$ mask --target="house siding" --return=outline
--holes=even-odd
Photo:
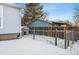
[[[11,7],[4,5],[3,8],[3,27],[4,28],[0,29],[0,34],[15,33],[20,33],[21,31],[21,23],[20,14],[20,10],[16,8]]]
[[[18,38],[19,33],[21,33],[21,16],[20,9],[9,6],[5,5],[3,5],[3,28],[0,28],[0,40],[2,40],[13,39]]]

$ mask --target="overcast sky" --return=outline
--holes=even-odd
[[[44,6],[44,11],[47,12],[48,16],[48,20],[54,20],[52,21],[56,20],[54,21],[59,20],[64,20],[62,21],[67,20],[68,20],[72,21],[72,17],[74,12],[74,8],[78,7],[79,5],[79,4],[76,3],[72,4],[74,3],[67,4],[69,3],[45,3],[43,4]],[[20,7],[24,8],[25,7],[24,4],[19,4]]]

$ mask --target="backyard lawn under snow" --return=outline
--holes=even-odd
[[[58,40],[59,42],[58,41],[58,46],[55,46],[53,41],[54,41],[54,38],[44,36],[36,35],[36,39],[34,40],[32,39],[32,35],[27,35],[25,36],[20,39],[10,40],[4,41],[0,41],[0,52],[1,56],[3,54],[8,54],[6,55],[10,54],[8,55],[17,54],[29,54],[34,55],[32,54],[37,55],[61,55],[59,54],[66,55],[75,54],[79,54],[79,47],[78,49],[79,45],[79,41],[74,44],[72,45],[74,46],[69,47],[66,49],[62,48],[64,47],[60,45],[63,45],[62,41],[63,43],[64,41],[60,39]],[[49,40],[53,40],[52,42]]]

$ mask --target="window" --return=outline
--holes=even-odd
[[[0,29],[3,28],[3,7],[4,6],[0,5]]]

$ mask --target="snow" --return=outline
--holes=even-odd
[[[74,54],[74,50],[75,49],[79,46],[76,45],[79,44],[79,43],[74,44],[72,48],[70,47],[66,48],[68,49],[61,48],[52,44],[50,44],[50,40],[52,39],[53,40],[55,39],[51,37],[42,36],[38,35],[37,34],[35,40],[33,40],[32,35],[25,35],[25,36],[19,39],[11,40],[4,41],[0,41],[0,54],[3,55],[18,55],[16,54],[20,55],[24,55],[22,54],[29,55],[67,55]],[[46,39],[51,39],[49,40],[44,40]],[[79,54],[77,53],[75,53],[75,54]],[[79,48],[77,51],[78,52]]]
[[[79,39],[78,41],[69,47],[68,48],[67,50],[70,51],[71,54],[74,55],[79,55]]]
[[[39,40],[44,42],[51,43],[53,45],[55,45],[55,37],[51,37],[42,35],[35,35],[35,40]],[[57,47],[64,48],[64,44],[65,40],[60,38],[57,38]],[[28,35],[26,36],[32,39],[33,37],[33,35]],[[69,41],[69,45],[72,45],[72,41]]]

